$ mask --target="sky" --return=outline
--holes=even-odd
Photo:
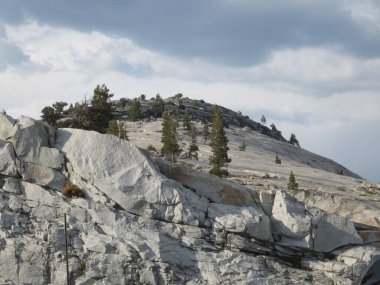
[[[158,93],[164,98],[180,93],[188,97],[222,105],[249,116],[258,122],[264,113],[269,124],[274,123],[287,139],[294,132],[303,148],[335,160],[372,182],[380,182],[380,0],[362,0],[358,1],[340,0],[149,0],[0,0],[0,108],[16,118],[22,114],[38,119],[42,108],[57,101],[76,102],[90,97],[97,84],[106,84],[116,98],[132,98],[144,93],[149,99]]]

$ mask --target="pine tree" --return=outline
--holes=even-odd
[[[188,114],[187,112],[184,116],[183,121],[183,127],[187,130],[191,130],[191,124],[190,119]]]
[[[124,122],[116,120],[117,119],[112,119],[109,124],[108,128],[107,129],[107,134],[110,134],[115,136],[121,139],[128,140],[129,140],[125,128]]]
[[[51,107],[49,106],[44,107],[41,111],[42,115],[41,118],[46,122],[53,126],[57,126],[57,121],[65,116],[63,115],[68,113],[64,111],[64,107],[68,105],[66,102],[57,102],[51,105]]]
[[[210,134],[209,129],[209,127],[206,121],[203,128],[203,134],[204,144],[206,144],[207,140],[208,139]]]
[[[141,117],[141,104],[136,98],[134,99],[133,100],[131,106],[128,111],[129,120],[130,118],[132,121],[136,121],[140,119]]]
[[[189,145],[188,152],[184,154],[181,158],[187,158],[194,159],[198,160],[198,154],[199,148],[197,144],[197,137],[196,126],[193,124],[191,124],[191,134],[190,132],[191,140],[191,144]]]
[[[228,171],[221,167],[226,167],[231,160],[228,156],[228,151],[229,149],[227,145],[228,143],[228,138],[226,137],[224,129],[225,125],[221,112],[219,107],[215,105],[213,109],[214,112],[214,116],[212,124],[211,139],[210,145],[212,153],[209,159],[209,163],[211,167],[210,173],[221,177],[228,175]]]
[[[107,130],[107,134],[109,134],[113,135],[117,137],[119,137],[120,133],[118,121],[116,119],[112,119],[109,123]]]
[[[69,114],[71,118],[71,121],[69,126],[73,128],[85,129],[87,130],[91,129],[92,122],[91,119],[91,113],[89,104],[87,99],[85,98],[83,99],[81,103],[76,103]]]
[[[91,101],[90,114],[91,120],[91,124],[90,128],[101,133],[105,133],[107,129],[109,123],[113,117],[113,108],[110,100],[113,96],[113,94],[110,94],[108,89],[104,83],[102,86],[98,85],[94,90],[94,93]]]
[[[300,147],[299,141],[297,140],[296,135],[292,133],[290,137],[289,142],[290,143],[299,147]]]
[[[266,123],[266,119],[264,115],[263,114],[261,118],[261,122],[264,126]]]
[[[153,114],[155,117],[159,117],[162,116],[165,109],[165,103],[159,94],[157,94],[155,98],[153,100],[151,104]]]
[[[176,115],[173,111],[165,110],[162,115],[163,122],[162,125],[162,136],[161,141],[163,144],[161,151],[161,153],[167,156],[171,156],[172,162],[175,162],[176,157],[181,151],[179,147],[178,140],[179,140],[178,135],[177,129],[179,126],[178,120]]]
[[[119,124],[119,138],[125,140],[129,141],[129,139],[126,128],[125,123],[122,121],[120,121]]]
[[[290,190],[297,190],[299,185],[298,184],[296,181],[295,177],[292,171],[291,172],[289,177],[288,188]]]

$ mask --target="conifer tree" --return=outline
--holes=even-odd
[[[214,116],[212,124],[211,139],[210,145],[212,153],[209,159],[209,163],[211,167],[210,173],[221,177],[228,175],[228,171],[221,167],[226,167],[231,160],[228,156],[228,151],[229,149],[227,145],[228,143],[228,138],[227,138],[224,130],[225,124],[219,107],[215,105],[213,109],[214,113]]]
[[[264,126],[266,123],[266,119],[264,115],[263,114],[261,118],[261,122]]]
[[[122,121],[120,121],[119,124],[119,138],[125,140],[129,141],[129,139],[126,128],[125,123]]]
[[[156,117],[162,116],[165,109],[165,103],[159,94],[157,94],[155,98],[153,100],[151,104],[153,115]]]
[[[98,85],[94,90],[94,93],[91,101],[90,114],[91,120],[91,124],[90,128],[101,133],[106,133],[107,129],[109,123],[113,117],[113,108],[110,100],[114,95],[109,93],[109,90],[105,84],[102,85]]]
[[[107,130],[107,134],[109,134],[119,137],[120,132],[119,127],[119,125],[116,119],[112,119],[109,123]]]
[[[289,177],[288,188],[290,190],[297,190],[299,185],[298,184],[296,181],[295,177],[292,171],[291,172]]]
[[[209,137],[210,136],[209,127],[207,123],[207,121],[204,125],[203,130],[203,134],[204,144],[206,144]]]
[[[134,99],[133,100],[131,106],[129,109],[128,113],[129,119],[130,119],[135,122],[141,118],[141,104],[136,98]]]
[[[107,134],[110,134],[115,136],[121,139],[128,140],[129,140],[127,134],[124,123],[115,119],[112,119],[109,124],[108,128],[107,129]]]
[[[191,130],[192,126],[191,125],[190,119],[188,114],[187,112],[184,116],[183,121],[183,127],[187,130]]]
[[[191,144],[189,145],[188,152],[184,154],[181,158],[187,158],[194,159],[198,160],[198,154],[199,148],[197,144],[197,137],[196,126],[193,124],[191,124],[191,134],[190,132],[191,140]]]
[[[171,157],[172,162],[175,162],[176,157],[181,151],[179,147],[178,140],[179,140],[178,135],[177,129],[179,126],[178,120],[176,115],[173,111],[165,110],[162,115],[163,122],[162,125],[162,136],[161,141],[163,145],[161,152],[163,154]]]
[[[294,145],[300,147],[299,141],[297,140],[296,135],[292,133],[290,137],[289,142]]]

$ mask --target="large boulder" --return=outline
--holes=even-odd
[[[16,159],[13,147],[10,143],[2,140],[0,140],[0,174],[6,175],[9,176],[17,176],[17,170]]]
[[[10,135],[12,129],[15,123],[15,120],[11,117],[3,113],[0,113],[0,139],[2,140],[6,140]]]
[[[226,232],[239,233],[255,239],[269,241],[273,241],[270,224],[270,220],[261,209],[250,207],[240,207],[229,205],[211,203],[208,209],[208,218],[212,220],[213,228],[221,230],[225,230]]]
[[[161,172],[169,178],[179,182],[184,186],[189,188],[196,192],[198,195],[206,197],[215,203],[219,203],[238,206],[247,206],[256,205],[250,193],[242,186],[238,184],[223,180],[213,175],[196,171],[184,165],[170,163],[160,159],[155,159],[156,162]]]
[[[22,162],[37,164],[46,167],[56,169],[61,169],[64,161],[63,155],[57,149],[51,148],[50,141],[51,131],[49,126],[41,122],[37,122],[30,118],[21,115],[17,122],[13,127],[11,131],[9,140],[13,143],[16,154],[19,160],[24,161]]]
[[[62,190],[67,179],[62,173],[56,170],[47,167],[32,163],[28,163],[20,162],[19,169],[21,175],[23,180],[30,182],[56,190]]]
[[[345,218],[334,214],[323,213],[313,218],[313,235],[314,245],[313,250],[323,252],[330,252],[335,249],[344,246],[351,244],[363,244],[363,239],[359,235],[355,228],[353,223]]]
[[[272,224],[275,234],[279,235],[281,243],[294,246],[301,248],[308,248],[318,252],[328,253],[340,247],[354,244],[359,245],[363,243],[363,239],[359,235],[355,228],[353,223],[345,218],[334,214],[330,214],[314,207],[309,207],[306,209],[305,205],[294,198],[285,192],[277,191],[274,201],[272,212]]]
[[[301,247],[310,248],[309,240],[310,242],[311,226],[312,216],[306,209],[304,204],[297,201],[297,200],[286,193],[281,191],[277,191],[275,197],[272,211],[272,215],[271,219],[274,233],[284,237],[287,243],[291,243],[294,239],[294,245]]]
[[[158,172],[153,163],[146,158],[136,147],[127,141],[121,140],[111,135],[104,135],[94,132],[72,129],[58,129],[56,139],[56,148],[62,151],[71,165],[73,172],[96,187],[127,211],[142,216],[180,223],[196,225],[203,224],[208,204],[190,190],[163,176]]]

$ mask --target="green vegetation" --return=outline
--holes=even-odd
[[[291,172],[289,177],[288,188],[290,190],[297,190],[299,185],[298,184],[296,181],[295,177],[293,173],[294,172]]]
[[[45,107],[41,110],[42,114],[41,118],[46,122],[53,126],[56,126],[59,119],[63,118],[64,114],[64,107],[68,105],[66,102],[57,102],[53,104],[52,107],[48,106]]]
[[[191,143],[189,146],[188,151],[181,157],[184,158],[194,159],[198,160],[198,154],[199,148],[197,144],[197,133],[195,124],[191,124],[191,134],[190,132],[191,139]]]
[[[106,133],[110,122],[113,118],[114,107],[111,103],[111,99],[114,95],[109,93],[109,89],[104,85],[97,85],[93,92],[93,96],[89,102],[86,98],[80,103],[75,103],[75,105],[70,105],[69,110],[64,110],[64,107],[68,104],[64,102],[57,102],[51,106],[53,107],[47,106],[42,109],[42,119],[52,125],[60,127],[70,127],[97,131],[101,133]],[[62,122],[58,122],[58,120],[63,118],[66,117]]]
[[[165,109],[165,103],[159,94],[157,94],[155,98],[151,99],[152,115],[156,117],[160,117],[162,116]]]
[[[207,121],[204,125],[203,130],[203,134],[204,144],[206,144],[209,137],[210,136],[209,127],[207,123]]]
[[[116,119],[112,119],[109,123],[107,130],[107,134],[110,134],[115,136],[121,139],[128,140],[129,140],[125,126],[123,122],[121,121],[117,121]]]
[[[278,155],[276,155],[275,160],[276,165],[277,164],[281,164],[282,162]]]
[[[162,117],[163,121],[162,126],[162,136],[161,141],[163,144],[161,151],[162,154],[166,156],[170,156],[172,162],[175,162],[177,156],[181,151],[178,144],[179,136],[177,130],[179,126],[178,119],[175,113],[168,110],[164,110]]]
[[[128,111],[129,119],[135,122],[136,121],[141,119],[141,104],[136,98],[134,99],[133,100],[131,106]]]
[[[294,145],[300,147],[299,141],[297,140],[296,135],[292,133],[290,137],[289,142]]]
[[[221,177],[228,176],[228,171],[222,168],[227,167],[228,163],[232,161],[228,156],[228,151],[229,149],[227,145],[229,140],[226,136],[224,128],[225,127],[225,123],[223,118],[219,107],[215,105],[213,109],[214,113],[214,116],[212,124],[211,139],[210,145],[212,154],[209,159],[209,163],[211,167],[210,173]]]
[[[114,94],[110,94],[108,89],[105,84],[101,85],[97,85],[94,91],[93,96],[91,100],[90,112],[91,124],[91,129],[97,131],[101,133],[106,133],[109,123],[113,117],[113,108],[110,101]]]
[[[261,120],[261,124],[265,125],[266,123],[266,119],[264,115],[262,115]]]
[[[191,125],[190,117],[189,117],[188,113],[186,113],[183,118],[183,126],[185,129],[186,130],[190,131],[192,126]]]

